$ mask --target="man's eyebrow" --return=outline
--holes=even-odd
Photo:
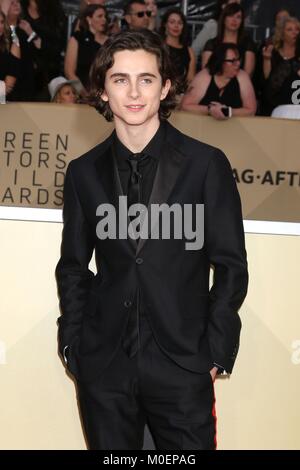
[[[110,78],[121,77],[129,78],[129,74],[126,73],[116,72],[112,74],[111,73]],[[146,72],[138,74],[138,77],[146,77],[144,76],[156,78],[158,77],[154,74]]]

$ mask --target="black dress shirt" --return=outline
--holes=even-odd
[[[165,130],[165,126],[162,121],[157,131],[153,137],[143,150],[138,153],[145,153],[150,156],[139,165],[139,171],[142,175],[141,194],[141,203],[147,206],[151,193],[160,155],[162,150],[162,146],[164,141]],[[115,135],[114,141],[116,161],[124,196],[128,194],[128,186],[131,173],[130,165],[126,158],[133,154],[118,138],[116,134]]]

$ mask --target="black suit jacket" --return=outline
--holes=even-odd
[[[204,224],[205,236],[203,249],[196,251],[185,250],[186,239],[141,239],[138,244],[133,239],[97,239],[96,226],[99,221],[96,211],[98,204],[109,203],[118,206],[118,198],[122,191],[118,173],[112,157],[112,135],[81,157],[70,162],[67,170],[64,189],[63,230],[61,256],[56,268],[56,273],[62,314],[59,318],[59,349],[61,354],[65,345],[70,345],[68,357],[68,368],[79,380],[88,381],[99,375],[112,358],[120,343],[134,300],[135,293],[138,285],[142,290],[148,316],[154,334],[162,349],[181,366],[200,373],[208,372],[216,362],[231,373],[238,350],[241,322],[237,312],[243,301],[247,291],[248,277],[240,199],[229,162],[222,151],[184,135],[167,122],[164,150],[160,156],[149,204],[154,203],[204,204]],[[98,274],[93,274],[88,267],[94,248]],[[209,274],[211,264],[214,269],[214,283],[209,291]]]

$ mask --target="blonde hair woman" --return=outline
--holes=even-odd
[[[273,43],[263,48],[263,70],[265,79],[267,79],[277,62],[283,60],[289,60],[295,56],[296,44],[296,39],[300,30],[300,25],[298,19],[293,17],[287,16],[282,19],[276,26],[273,38]]]
[[[49,95],[50,93],[51,102],[55,103],[64,104],[74,104],[79,102],[79,95],[75,87],[75,82],[68,80],[64,77],[60,76],[53,79],[48,85]]]
[[[296,45],[300,30],[300,25],[298,19],[291,17],[286,17],[276,26],[273,44],[263,48],[263,73],[265,81],[264,94],[263,92],[265,114],[270,114],[275,107],[281,104],[282,98],[286,91],[285,89],[288,85],[289,77],[293,75],[300,65],[299,58],[296,53]]]

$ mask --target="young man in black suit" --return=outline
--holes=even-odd
[[[56,270],[62,315],[59,319],[59,351],[77,382],[79,403],[89,449],[142,449],[145,423],[149,424],[157,449],[215,449],[214,381],[217,373],[231,373],[238,350],[241,322],[237,312],[246,294],[248,280],[246,256],[240,200],[229,162],[220,150],[184,135],[167,122],[166,118],[175,106],[176,86],[167,52],[158,35],[149,31],[120,33],[108,40],[100,50],[91,72],[92,92],[96,100],[95,107],[109,120],[114,120],[115,129],[108,139],[68,165],[64,190],[64,225],[60,258]],[[97,268],[96,276],[88,268],[94,249]],[[209,289],[210,265],[214,268],[213,286]]]

